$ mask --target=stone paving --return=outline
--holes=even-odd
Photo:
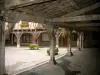
[[[16,75],[14,74],[19,73],[25,71],[34,67],[38,67],[36,66],[41,65],[49,61],[50,57],[50,56],[47,55],[46,50],[49,48],[47,47],[43,47],[38,49],[40,50],[29,50],[29,48],[27,47],[15,48],[17,47],[6,47],[5,50],[6,52],[5,53],[6,57],[5,55],[6,62],[5,60],[6,68],[6,72],[10,75]],[[60,54],[56,55],[56,59],[57,59],[63,56],[67,53],[67,48],[59,48],[59,53]],[[75,48],[71,49],[74,51],[77,49]]]
[[[27,71],[23,72],[17,75],[100,75],[100,49],[84,49],[81,51],[76,51],[74,52],[74,56],[70,57],[72,56],[68,56],[66,55],[64,56],[59,59],[55,60],[57,61],[57,65],[52,65],[49,63],[47,63],[43,65],[33,68]]]

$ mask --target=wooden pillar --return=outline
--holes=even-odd
[[[80,44],[80,32],[78,32],[77,35],[77,48],[80,52],[81,51]]]
[[[13,36],[13,32],[11,35],[12,36],[11,39],[11,44],[13,44],[13,38],[14,40]]]
[[[83,45],[84,39],[84,33],[82,31],[80,35],[81,35],[80,39],[81,37],[80,41],[81,39],[81,49],[83,49]]]
[[[83,47],[83,32],[78,32],[77,43],[77,47],[80,52]]]
[[[47,23],[45,24],[44,25],[44,26],[47,30],[49,36],[50,42],[50,63],[55,65],[56,63],[55,56],[54,55],[55,43],[55,36],[54,29],[54,25],[52,25],[48,23]]]
[[[4,13],[1,9],[0,11],[0,75],[6,74],[5,67],[5,30],[4,17]]]
[[[56,64],[55,55],[54,55],[55,43],[55,38],[54,29],[53,26],[50,30],[50,34],[49,32],[50,38],[50,63],[52,64]]]
[[[72,39],[72,34],[71,30],[68,30],[68,55],[70,53],[71,56],[73,56],[72,50],[71,46],[72,48],[71,44],[72,46],[72,41],[71,37]]]
[[[56,38],[56,48],[59,48],[59,38],[61,34],[59,31],[57,31],[55,36]]]

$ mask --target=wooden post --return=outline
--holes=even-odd
[[[5,67],[5,30],[4,17],[4,11],[2,10],[0,10],[0,75],[6,74]]]
[[[55,36],[56,38],[56,48],[59,48],[59,38],[61,34],[61,33],[57,31]]]
[[[77,47],[80,52],[83,47],[83,32],[79,32],[78,35],[78,39],[77,40],[78,42]]]
[[[11,39],[11,44],[13,44],[13,38],[14,40],[13,36],[13,32],[11,35],[12,36]]]
[[[72,36],[71,30],[68,30],[68,54],[69,52],[72,57],[73,55],[71,46],[72,47],[71,45],[72,43],[71,34]]]
[[[50,40],[50,63],[55,65],[56,63],[56,62],[54,54],[55,44],[55,40],[54,27],[53,25],[46,23],[48,24],[44,24],[44,27],[47,29]]]
[[[84,33],[82,31],[80,35],[81,35],[81,49],[83,49],[83,45],[84,39]]]
[[[77,35],[77,48],[80,52],[81,51],[80,44],[81,43],[80,40],[80,32],[78,32]]]

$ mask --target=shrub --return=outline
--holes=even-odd
[[[27,24],[22,24],[20,25],[23,29],[23,27],[29,27],[29,25]]]
[[[55,47],[54,51],[54,55],[57,55],[59,50],[57,50],[59,49]],[[50,49],[47,49],[47,54],[50,55]]]
[[[31,50],[37,49],[38,51],[39,45],[37,44],[30,44],[29,47]]]

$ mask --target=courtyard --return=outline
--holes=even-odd
[[[5,59],[6,68],[6,72],[10,75],[16,74],[17,73],[21,73],[22,72],[38,66],[48,62],[50,58],[50,57],[47,53],[47,49],[50,47],[40,47],[39,50],[29,50],[29,48],[27,47],[22,47],[18,48],[13,46],[9,47],[6,47],[5,49],[6,53],[5,51],[5,57],[6,61]],[[64,54],[65,56],[67,52],[67,48],[63,47],[59,48],[58,56],[57,54],[55,57],[57,59],[58,59],[64,56]],[[72,51],[75,51],[76,49],[77,48],[72,48]]]
[[[0,75],[100,75],[100,49],[96,49],[100,47],[100,17],[100,0],[0,0]]]

